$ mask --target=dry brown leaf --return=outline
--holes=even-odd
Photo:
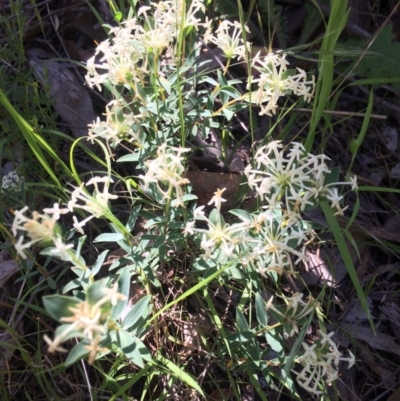
[[[69,27],[73,27],[86,35],[90,38],[99,43],[107,38],[104,28],[102,26],[98,21],[96,17],[89,9],[80,11],[74,9],[64,14],[65,21],[68,22]]]
[[[398,243],[400,242],[400,238],[397,231],[395,232],[388,232],[385,228],[377,227],[370,225],[358,223],[361,228],[370,236],[375,239],[379,241],[392,241]]]
[[[227,188],[226,189],[221,196],[228,201],[222,204],[222,212],[232,208],[233,201],[239,188],[240,182],[242,177],[240,175],[228,174],[212,173],[201,171],[187,171],[186,176],[189,180],[193,188],[193,192],[198,198],[198,204],[207,206],[217,189]]]
[[[81,47],[75,42],[71,40],[66,40],[65,42],[65,46],[67,53],[71,60],[74,60],[80,62],[85,62],[91,57],[95,54],[93,50],[85,50]]]
[[[54,107],[59,115],[69,126],[75,138],[83,137],[88,135],[88,124],[92,123],[97,117],[94,111],[91,99],[89,94],[81,83],[65,64],[51,60],[56,57],[53,53],[38,48],[26,50],[26,55],[31,65],[34,69],[35,74],[44,87],[49,87],[49,95],[54,99]]]
[[[377,358],[372,355],[368,350],[361,349],[357,352],[357,356],[361,358],[365,364],[366,363],[370,368],[370,370],[380,377],[380,383],[387,387],[391,387],[395,386],[396,382],[396,376],[394,370],[392,370],[381,361],[378,361]]]
[[[371,328],[367,327],[362,327],[355,324],[351,324],[341,323],[341,327],[347,332],[359,340],[366,342],[369,346],[375,349],[385,351],[390,353],[395,354],[400,356],[400,345],[396,343],[396,338],[377,332],[376,336],[373,332]]]
[[[387,318],[390,323],[391,327],[395,330],[395,334],[399,340],[400,336],[400,312],[399,307],[396,303],[392,302],[388,302],[378,308],[381,310],[381,311]]]
[[[14,275],[19,269],[17,264],[14,259],[10,259],[9,253],[5,250],[1,250],[0,253],[0,288],[2,288],[12,275]]]
[[[361,303],[358,298],[353,298],[348,304],[347,308],[345,309],[340,318],[340,322],[352,324],[353,323],[359,324],[364,321],[368,321],[368,317]],[[371,309],[371,305],[372,303],[371,299],[367,297],[366,299],[369,309]]]

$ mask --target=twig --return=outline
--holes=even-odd
[[[350,112],[342,111],[326,110],[322,113],[327,114],[340,116],[359,117],[363,118],[367,115],[364,113]],[[295,111],[307,113],[312,113],[312,109],[302,108],[294,108],[290,111]],[[377,114],[371,114],[370,117],[373,118],[377,119],[386,120],[388,116]],[[278,109],[282,109],[284,108],[280,108]]]

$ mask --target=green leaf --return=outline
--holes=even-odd
[[[215,87],[219,85],[218,84],[212,77],[205,75],[203,76],[201,76],[198,82],[199,85],[203,83],[208,83],[213,86]]]
[[[318,65],[319,71],[317,83],[315,91],[315,99],[313,105],[313,110],[310,121],[310,128],[307,139],[305,143],[305,149],[309,152],[312,147],[317,127],[325,111],[332,92],[334,69],[334,55],[338,40],[345,26],[349,16],[348,0],[331,1],[331,9],[328,22],[319,55],[319,61]]]
[[[141,334],[141,332],[145,327],[147,320],[153,306],[150,303],[152,297],[148,295],[139,300],[129,312],[125,317],[122,323],[122,327],[126,330],[130,332],[130,333],[139,337]]]
[[[166,79],[164,77],[160,76],[158,79],[158,82],[160,85],[167,93],[169,96],[171,93],[171,86],[170,82]]]
[[[116,242],[123,239],[124,238],[123,234],[119,233],[103,233],[96,237],[93,242],[95,243],[100,242]]]
[[[192,376],[185,372],[177,366],[171,361],[159,354],[158,353],[157,357],[157,361],[164,365],[168,370],[170,374],[197,391],[204,397],[205,397],[203,390],[201,388],[197,382],[197,379],[193,378]]]
[[[249,341],[247,345],[247,348],[250,361],[254,363],[259,367],[261,356],[261,354],[259,346],[254,337],[253,336],[253,340]]]
[[[63,287],[62,292],[62,293],[66,293],[71,290],[74,289],[75,289],[81,286],[81,281],[78,279],[76,279],[69,282]]]
[[[111,317],[115,320],[119,318],[124,310],[128,302],[129,298],[130,288],[131,282],[129,268],[125,268],[121,274],[118,281],[118,292],[126,296],[126,300],[119,300],[116,305],[112,307],[111,313]]]
[[[74,346],[74,347],[69,353],[67,358],[65,362],[66,367],[70,366],[81,359],[86,356],[86,355],[90,352],[84,347],[90,345],[87,343],[81,342]]]
[[[129,216],[128,220],[126,224],[126,229],[130,232],[131,232],[136,223],[137,218],[140,210],[141,209],[141,205],[137,205],[137,206],[133,208]]]
[[[199,198],[196,195],[192,194],[185,194],[182,198],[182,199],[184,203],[187,202],[194,200],[196,200]],[[174,207],[178,207],[178,199],[174,199],[173,201],[172,199],[171,206]]]
[[[117,22],[120,22],[123,16],[121,12],[119,11],[117,11],[114,16]]]
[[[255,298],[256,317],[259,324],[263,327],[267,327],[268,323],[267,313],[266,312],[265,303],[263,299],[259,293],[256,293]]]
[[[373,41],[366,54],[359,62],[354,71],[355,75],[367,76],[370,79],[380,78],[381,79],[387,78],[387,79],[399,77],[400,62],[400,43],[394,41],[395,36],[392,32],[392,23],[383,28],[376,37],[372,39]],[[400,82],[392,81],[391,82],[395,88],[400,89]]]
[[[163,223],[168,219],[164,216],[159,216],[153,219],[148,220],[145,225],[144,228],[148,229],[155,225],[160,225],[158,224]]]
[[[226,101],[223,101],[223,104],[225,104],[229,98],[230,97],[234,99],[239,99],[241,96],[240,92],[235,88],[232,86],[224,86],[219,89],[220,93],[225,93],[223,94],[227,95]]]
[[[223,114],[228,121],[230,121],[234,115],[234,112],[232,111],[228,108],[223,108],[222,111]]]
[[[99,255],[91,270],[92,270],[92,276],[94,276],[98,273],[104,262],[104,260],[109,250],[105,250]]]
[[[128,359],[138,366],[142,368],[144,367],[144,360],[150,361],[151,357],[150,353],[144,344],[137,338],[133,336],[125,330],[121,330],[116,333],[116,344],[121,350]]]
[[[349,167],[348,168],[349,173],[352,169],[353,164],[357,155],[358,149],[361,143],[363,143],[366,134],[370,124],[371,114],[373,109],[374,99],[374,93],[371,89],[367,108],[361,129],[358,136],[356,140],[353,139],[350,145],[350,150],[352,154],[352,159]]]
[[[87,237],[86,235],[79,237],[78,243],[75,254],[76,258],[79,259],[79,263],[82,263],[83,265],[87,265],[86,264],[84,260],[80,254],[83,246]]]
[[[327,185],[335,183],[339,182],[340,170],[340,168],[339,167],[335,167],[333,168],[332,168],[329,174],[325,175],[324,180],[324,186],[329,186]]]
[[[242,312],[238,307],[236,310],[236,324],[239,330],[239,331],[246,332],[244,331],[249,331],[249,327],[246,319]]]
[[[250,331],[245,331],[241,332],[238,332],[227,335],[227,337],[226,337],[229,343],[235,342],[239,342],[241,343],[249,341],[253,339],[254,339],[254,333]]]
[[[132,154],[128,154],[121,157],[117,159],[117,162],[136,162],[138,161],[140,157],[139,153],[134,153]]]
[[[56,294],[53,295],[43,297],[43,303],[46,310],[51,317],[58,321],[63,317],[67,317],[75,315],[70,310],[70,308],[73,308],[82,301],[77,298]]]
[[[87,289],[86,295],[86,299],[89,304],[93,306],[94,305],[99,301],[105,297],[105,293],[101,289],[107,288],[110,281],[110,278],[104,278],[102,279],[90,284]]]
[[[253,216],[249,213],[243,210],[239,209],[233,209],[228,212],[238,217],[242,220],[246,222],[251,221],[253,221]]]
[[[35,155],[38,161],[47,172],[60,189],[62,187],[52,167],[48,162],[42,152],[42,149],[58,163],[69,177],[73,177],[72,172],[60,158],[57,153],[45,140],[39,133],[35,132],[31,126],[17,111],[12,105],[3,91],[0,90],[0,103],[11,115],[18,126],[26,141]]]
[[[75,363],[89,354],[89,350],[84,347],[90,346],[88,340],[83,340],[74,347],[70,352],[65,362],[66,367],[70,366]],[[104,350],[106,351],[99,352],[96,354],[96,358],[94,359],[99,359],[103,357],[111,352],[111,350]],[[100,341],[99,346],[104,345],[105,339],[108,337],[104,337],[102,341]]]
[[[327,201],[323,199],[320,204],[330,228],[338,247],[342,258],[356,291],[359,298],[362,306],[366,314],[372,329],[374,330],[374,326],[367,301],[359,280],[349,251],[341,228],[332,209]]]
[[[282,358],[285,352],[283,343],[280,333],[279,335],[275,329],[266,332],[265,335],[267,341],[269,346]]]
[[[210,214],[209,217],[209,219],[213,225],[218,226],[219,223],[221,227],[225,227],[225,222],[221,214],[217,209],[213,209]]]

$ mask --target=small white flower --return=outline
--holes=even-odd
[[[223,51],[226,58],[230,60],[235,57],[239,56],[240,59],[244,59],[246,53],[245,48],[245,44],[242,38],[242,28],[240,22],[237,21],[231,22],[227,20],[223,20],[220,24],[216,31],[216,36],[208,35],[207,40],[212,43],[213,43]],[[249,29],[245,26],[246,30]]]
[[[64,208],[60,209],[58,203],[54,203],[53,206],[53,208],[46,208],[42,210],[45,212],[45,213],[50,215],[50,214],[54,215],[51,217],[55,220],[59,220],[61,214],[65,214],[69,212],[69,210],[68,208]]]
[[[53,242],[54,242],[54,247],[50,252],[51,254],[60,258],[61,260],[66,261],[71,261],[72,259],[72,255],[68,252],[70,251],[68,250],[73,248],[73,244],[65,244],[61,238],[57,237]]]
[[[340,196],[338,193],[338,189],[336,188],[334,188],[329,190],[329,194],[327,195],[327,199],[331,201],[331,208],[334,209],[341,210],[340,202],[343,198],[343,196]]]
[[[101,290],[105,295],[105,296],[102,301],[104,302],[104,300],[109,300],[112,306],[118,305],[117,304],[119,300],[126,300],[127,298],[124,294],[118,293],[118,284],[116,281],[111,288],[102,288]]]
[[[80,234],[84,235],[84,232],[82,228],[85,224],[93,218],[95,217],[92,215],[81,221],[80,222],[78,221],[76,216],[73,216],[73,228],[77,230]]]
[[[63,340],[60,338],[58,338],[53,341],[46,335],[44,335],[43,338],[48,345],[49,345],[48,352],[53,353],[56,351],[64,353],[68,352],[67,350],[60,346],[60,342],[59,344],[58,340]]]
[[[48,351],[50,353],[54,353],[55,351],[62,352],[68,352],[64,349],[60,345],[64,340],[70,332],[74,331],[78,325],[79,321],[74,323],[66,327],[64,331],[57,336],[53,341],[46,335],[45,334],[44,339],[49,346]]]
[[[17,242],[17,243],[14,244],[14,247],[17,252],[22,258],[22,259],[26,259],[27,257],[27,255],[25,251],[26,249],[31,247],[31,245],[33,244],[29,243],[24,244],[24,237],[22,236],[20,236]]]
[[[79,325],[82,330],[82,334],[91,341],[97,333],[98,334],[105,334],[107,331],[105,327],[101,324],[99,324],[99,320],[101,315],[100,311],[92,318],[84,317],[84,316],[80,318],[79,323]]]
[[[12,232],[14,236],[16,236],[19,229],[20,230],[24,228],[20,224],[28,221],[28,219],[25,215],[25,213],[28,209],[28,206],[26,206],[19,210],[20,211],[16,210],[14,212],[14,218],[12,226]]]
[[[139,177],[144,183],[144,190],[148,190],[150,184],[155,183],[160,193],[163,195],[164,199],[171,199],[172,193],[173,189],[176,197],[176,202],[172,205],[176,206],[184,204],[183,199],[184,192],[182,187],[189,183],[189,179],[183,178],[185,168],[183,164],[185,159],[182,155],[185,153],[190,151],[190,149],[186,148],[167,147],[166,142],[158,148],[157,157],[154,159],[147,160],[145,163],[147,168],[145,175],[140,175]]]
[[[210,239],[208,239],[206,234],[203,234],[203,237],[200,246],[205,252],[205,257],[210,259],[214,258],[213,251],[214,253],[215,248],[215,244],[214,240]]]
[[[210,205],[214,204],[217,210],[220,211],[222,203],[227,201],[225,200],[227,199],[222,198],[222,193],[227,189],[225,188],[221,189],[217,189],[216,193],[215,191],[214,194],[214,195],[208,204],[209,205]]]
[[[277,103],[280,98],[291,92],[298,96],[302,96],[306,101],[310,101],[313,95],[315,87],[315,81],[314,77],[308,81],[305,72],[302,70],[298,69],[298,74],[286,76],[287,67],[289,64],[286,59],[286,55],[281,53],[272,53],[262,58],[258,52],[257,55],[253,58],[252,67],[258,71],[259,75],[250,82],[254,83],[258,83],[258,90],[252,94],[252,101],[258,104],[261,108],[260,115],[272,115],[276,113]]]
[[[144,117],[144,113],[140,113],[136,115],[132,112],[128,105],[119,100],[112,100],[106,107],[106,121],[101,121],[98,116],[95,122],[88,125],[89,129],[88,138],[93,143],[95,138],[102,138],[109,142],[110,146],[114,148],[123,141],[126,141],[140,146],[142,145],[140,135],[141,133],[140,124]]]
[[[349,183],[351,186],[352,191],[355,191],[358,187],[357,180],[357,176],[355,175],[349,178]]]
[[[195,231],[194,230],[195,225],[195,221],[190,221],[192,222],[187,222],[184,231],[184,236],[186,237],[188,235],[193,235]]]

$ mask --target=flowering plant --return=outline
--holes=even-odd
[[[109,38],[98,46],[95,54],[87,63],[86,84],[99,90],[106,88],[113,98],[106,107],[105,119],[98,119],[89,125],[88,140],[105,148],[116,149],[122,146],[129,151],[117,160],[131,167],[132,175],[116,179],[118,174],[97,175],[74,188],[64,208],[57,204],[27,218],[28,206],[16,212],[12,232],[18,238],[14,247],[23,260],[32,257],[27,249],[43,248],[41,252],[71,265],[76,278],[64,286],[62,293],[45,297],[44,304],[49,315],[60,322],[53,339],[45,337],[50,352],[68,350],[70,346],[61,345],[76,337],[79,341],[70,351],[66,363],[71,364],[88,355],[89,364],[112,351],[119,352],[140,367],[154,359],[165,362],[159,351],[150,352],[145,340],[151,327],[158,339],[158,316],[167,306],[158,310],[154,290],[161,287],[159,267],[168,263],[176,263],[185,251],[191,262],[193,276],[200,278],[195,290],[203,288],[216,277],[242,282],[248,295],[256,299],[258,330],[251,329],[241,311],[237,310],[237,332],[226,338],[226,343],[248,358],[250,354],[257,365],[264,357],[254,338],[267,330],[267,341],[272,343],[267,313],[276,319],[279,330],[275,330],[275,350],[285,354],[285,341],[309,324],[318,303],[311,298],[305,303],[300,292],[289,297],[280,287],[280,277],[295,275],[306,258],[306,245],[316,236],[311,226],[303,220],[303,212],[326,200],[337,215],[345,212],[338,186],[349,185],[356,190],[356,179],[337,183],[337,171],[328,168],[326,155],[311,155],[298,141],[286,146],[280,141],[270,141],[257,148],[243,173],[248,187],[258,202],[254,210],[231,209],[226,216],[222,211],[225,188],[218,188],[206,205],[196,205],[191,183],[185,174],[194,143],[201,143],[211,133],[224,128],[238,111],[256,105],[260,115],[274,116],[277,112],[280,98],[292,95],[310,103],[314,93],[315,79],[302,70],[288,70],[287,54],[279,52],[249,59],[251,44],[245,40],[247,27],[238,22],[223,21],[214,30],[212,21],[202,19],[205,8],[201,0],[193,0],[189,6],[182,0],[166,0],[140,7],[135,16],[109,29]],[[343,360],[329,335],[321,335],[320,347],[305,348],[306,352],[296,360],[305,367],[296,376],[300,386],[316,394],[324,379],[329,383],[337,377],[338,360]],[[87,229],[101,218],[109,225],[94,239],[94,243],[115,243],[123,254],[105,270],[106,249],[92,265],[82,255]],[[213,74],[207,73],[207,60],[199,63],[205,42],[221,48],[227,63]],[[245,81],[227,78],[232,60],[249,62],[258,75]],[[286,306],[275,305],[272,297],[265,306],[260,293],[265,282],[271,283]],[[130,212],[125,218],[118,214],[117,196],[111,186],[115,183],[127,196]],[[129,310],[128,302],[132,280],[140,284],[147,294]],[[71,215],[71,231],[63,230],[60,223],[61,215]],[[141,236],[133,232],[139,216],[146,221]],[[201,387],[181,373],[180,377],[201,393]],[[189,41],[191,34],[200,40]],[[194,292],[187,290],[185,298]]]

